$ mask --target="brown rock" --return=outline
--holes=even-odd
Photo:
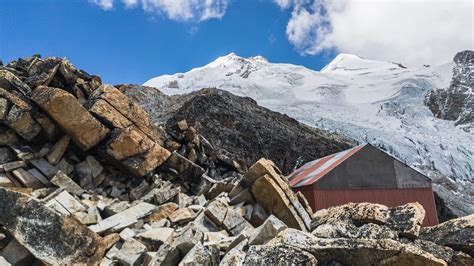
[[[111,85],[104,84],[94,91],[91,95],[89,101],[94,102],[100,99],[104,100],[134,124],[138,128],[155,141],[159,141],[159,139],[153,131],[148,114],[142,108],[135,104],[131,102],[127,96]]]
[[[88,110],[93,114],[103,123],[110,128],[125,128],[131,126],[133,123],[123,115],[107,102],[105,100],[99,99],[93,103],[93,105]]]
[[[306,230],[306,225],[301,219],[296,211],[292,206],[290,201],[284,192],[276,182],[269,175],[265,174],[265,175],[256,180],[252,186],[251,190],[256,200],[263,208],[268,214],[273,214],[281,220],[290,227],[302,230]]]
[[[175,211],[170,215],[169,216],[169,220],[173,223],[184,223],[189,221],[195,218],[196,217],[196,213],[192,210],[189,208],[183,208]]]
[[[18,139],[17,136],[14,131],[9,129],[7,130],[3,130],[0,124],[0,145],[12,145],[18,143]]]
[[[131,157],[122,162],[125,167],[133,174],[140,177],[145,175],[153,171],[157,167],[161,165],[170,157],[171,153],[167,150],[162,147],[158,144],[155,144],[152,148],[143,154]]]
[[[41,127],[43,131],[42,131],[45,136],[50,140],[52,141],[56,139],[59,134],[61,133],[57,126],[54,124],[52,120],[45,115],[43,114],[36,114],[35,119]]]
[[[217,225],[221,225],[223,222],[226,216],[228,204],[219,198],[211,202],[206,209],[204,213],[206,214],[206,215],[211,221]]]
[[[160,220],[168,218],[172,213],[178,209],[178,205],[175,203],[169,202],[171,203],[166,203],[162,205],[159,206],[158,209],[146,218],[146,221],[151,223],[154,222],[160,221]]]
[[[126,159],[130,157],[144,153],[150,149],[154,145],[153,141],[140,131],[131,127],[123,129],[115,129],[112,133],[111,140],[107,144],[107,154],[111,156],[115,159],[120,161]]]
[[[78,101],[74,96],[67,92],[60,89],[40,86],[35,89],[35,90],[31,98],[70,136],[74,143],[84,150],[88,150],[98,144],[101,140],[105,138],[109,130],[88,112]]]
[[[57,141],[46,157],[49,163],[57,165],[62,158],[68,146],[70,141],[70,137],[66,135],[64,135]]]

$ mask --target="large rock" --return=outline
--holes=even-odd
[[[105,138],[109,130],[86,110],[73,95],[61,89],[39,86],[34,91],[32,95],[33,100],[70,136],[74,143],[84,150],[88,150],[96,145]]]
[[[351,203],[317,211],[313,216],[312,226],[314,234],[320,237],[339,237],[356,238],[360,237],[379,238],[397,238],[398,235],[410,238],[416,238],[420,231],[421,225],[425,215],[423,207],[418,203],[409,203],[401,206],[390,208],[383,205],[371,203]]]
[[[456,250],[462,251],[474,257],[474,215],[470,215],[464,217],[451,220],[443,223],[436,226],[423,228],[420,235],[420,239],[431,241],[439,245],[448,246]]]
[[[284,192],[276,182],[268,175],[264,175],[255,181],[251,189],[252,193],[257,201],[265,210],[268,214],[273,214],[281,220],[290,227],[302,230],[306,230],[306,226],[305,224],[291,204],[290,200],[288,198]]]
[[[330,239],[318,238],[308,233],[302,232],[291,228],[283,231],[275,238],[267,244],[269,245],[278,244],[284,244],[301,249],[310,253],[320,262],[337,262],[349,265],[448,265],[444,260],[436,258],[431,254],[415,246],[401,243],[390,239],[375,240],[371,239],[359,239],[337,238]]]
[[[251,246],[249,249],[245,258],[244,265],[317,265],[317,261],[315,257],[311,254],[298,248],[286,245],[266,245],[264,246],[258,245],[256,246]]]
[[[264,244],[276,236],[280,232],[288,228],[287,227],[283,222],[282,222],[275,217],[276,216],[271,215],[263,224],[251,232],[250,231],[249,244],[252,245],[260,245]]]
[[[155,143],[144,134],[140,131],[132,127],[129,127],[124,129],[115,129],[113,132],[112,130],[111,139],[108,141],[106,151],[108,155],[119,161],[141,154],[151,149],[154,144]]]
[[[207,246],[203,246],[199,241],[186,255],[179,264],[180,266],[195,265],[218,265],[219,261],[219,248],[213,245]]]
[[[160,141],[160,137],[155,130],[151,127],[150,119],[148,113],[143,110],[140,106],[130,101],[128,97],[119,90],[113,86],[104,84],[94,91],[91,95],[89,99],[89,104],[93,106],[99,101],[102,100],[109,104],[108,108],[112,108],[130,121],[138,128],[155,141]],[[122,117],[120,123],[125,123]],[[112,123],[114,122],[109,119],[105,119]],[[103,115],[102,118],[106,118]]]
[[[100,237],[76,220],[69,216],[60,216],[34,199],[20,193],[1,188],[0,190],[0,224],[12,234],[18,242],[26,248],[37,258],[46,263],[53,264],[98,264],[104,255],[105,247]]]

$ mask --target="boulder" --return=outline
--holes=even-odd
[[[156,253],[154,257],[149,264],[151,266],[160,266],[173,265],[177,265],[181,259],[179,250],[175,247],[167,244],[162,244]]]
[[[421,227],[426,213],[422,205],[417,202],[413,203],[409,203],[398,207],[390,208],[390,218],[388,219],[387,226],[393,230],[397,231],[402,236],[409,238],[414,238],[418,237]]]
[[[430,241],[440,245],[451,247],[455,250],[463,251],[471,256],[474,256],[474,215],[467,216],[451,220],[432,227],[426,227],[421,229],[420,239]]]
[[[250,245],[262,245],[277,236],[278,233],[288,228],[284,223],[274,216],[270,215],[266,221],[262,225],[258,227],[250,233],[249,242]]]
[[[98,264],[104,255],[105,250],[105,246],[100,237],[85,226],[69,216],[62,216],[49,209],[36,200],[21,193],[11,191],[6,189],[0,188],[0,223],[6,229],[18,240],[20,244],[26,248],[37,258],[48,264]]]
[[[167,150],[159,145],[160,144],[155,143],[149,150],[142,154],[135,156],[129,158],[123,161],[122,162],[123,166],[136,176],[141,177],[152,172],[156,168],[164,163],[170,157],[171,153]]]
[[[113,108],[124,117],[126,118],[144,133],[149,136],[152,140],[157,141],[162,145],[161,138],[152,128],[150,120],[148,113],[144,111],[141,107],[130,101],[128,97],[113,86],[105,84],[95,90],[90,96],[89,101],[92,105],[97,101],[102,100],[109,104],[109,107]]]
[[[203,246],[199,241],[186,255],[179,264],[180,266],[193,265],[219,265],[219,248],[214,245],[207,246]]]
[[[263,208],[268,214],[273,214],[281,220],[290,227],[295,228],[301,230],[306,230],[306,225],[291,204],[290,201],[284,192],[276,182],[267,174],[257,179],[252,186],[252,193],[257,201]]]
[[[124,116],[112,106],[104,100],[100,99],[92,103],[92,105],[87,109],[105,125],[110,128],[119,128],[123,129],[133,125],[133,124],[129,119]]]
[[[184,223],[189,221],[195,218],[196,217],[196,213],[192,210],[189,208],[180,208],[182,209],[178,209],[168,216],[169,220],[173,223]]]
[[[413,239],[418,236],[425,214],[423,207],[418,203],[409,203],[401,206],[390,208],[383,205],[371,203],[351,203],[317,211],[313,216],[312,227],[316,235],[327,237],[343,237],[356,238],[362,236],[371,236],[377,238],[385,238],[383,237],[393,238],[393,234]],[[323,228],[318,229],[319,226],[323,226]],[[371,224],[371,226],[363,226]]]
[[[221,199],[216,199],[209,204],[204,212],[209,219],[214,223],[217,225],[221,225],[223,222],[226,216],[228,204],[225,201]]]
[[[250,247],[245,258],[244,265],[313,265],[313,266],[317,265],[317,261],[315,257],[311,254],[298,248],[287,245],[257,245]]]
[[[150,250],[154,251],[159,249],[162,244],[171,244],[172,238],[174,237],[175,231],[174,229],[170,228],[162,227],[164,228],[155,228],[144,232],[137,235],[137,236],[140,241],[141,242],[147,246],[148,250]]]
[[[73,95],[61,89],[39,86],[34,91],[32,95],[32,100],[36,103],[63,129],[65,133],[69,135],[75,144],[84,150],[88,150],[95,146],[108,135],[109,130],[86,110]]]
[[[140,242],[132,238],[131,238],[124,242],[124,243],[120,249],[121,250],[117,253],[116,258],[121,264],[121,265],[132,266],[136,266],[141,265],[144,255],[147,250],[145,245],[144,245]]]
[[[144,134],[140,131],[133,127],[127,127],[129,128],[120,129],[118,128],[112,131],[110,139],[107,143],[106,148],[106,153],[112,157],[116,160],[121,161],[130,157],[138,155],[144,153],[150,149],[151,149],[154,144],[155,143]]]
[[[268,243],[269,245],[278,244],[283,244],[295,247],[311,253],[319,262],[337,262],[349,265],[432,265],[448,265],[444,260],[436,258],[431,254],[413,245],[405,244],[389,239],[376,240],[372,239],[359,239],[337,238],[325,239],[327,238],[318,238],[308,233],[289,228],[279,233],[279,235]]]

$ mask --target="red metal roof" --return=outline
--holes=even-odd
[[[288,178],[292,187],[299,187],[308,185],[314,183],[344,161],[361,149],[367,144],[364,144],[350,149],[321,158],[307,163],[289,175]]]

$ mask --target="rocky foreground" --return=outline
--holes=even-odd
[[[100,78],[78,69],[64,59],[33,56],[0,67],[0,265],[69,265],[73,264],[92,265],[260,265],[277,264],[366,265],[370,264],[473,265],[474,215],[455,219],[433,227],[421,228],[425,213],[420,204],[413,203],[393,208],[370,203],[348,204],[313,213],[302,194],[293,192],[284,176],[271,160],[261,159],[246,168],[246,158],[239,160],[217,148],[185,120],[177,119],[161,127],[154,127],[147,112],[114,86],[101,84]]]

